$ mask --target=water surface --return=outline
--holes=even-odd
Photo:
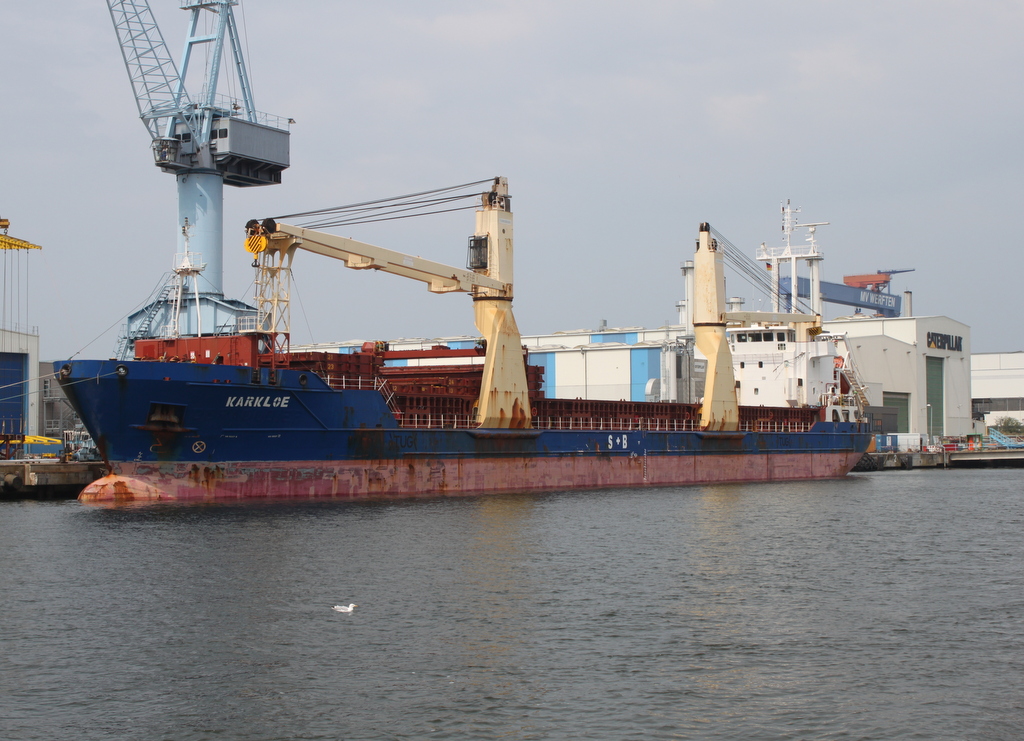
[[[464,499],[372,503],[314,502],[100,508],[71,503],[0,503],[0,636],[0,737],[7,739],[577,739],[1018,739],[1024,734],[1024,488],[1020,471],[917,471],[853,475],[840,481],[513,495]],[[330,606],[357,602],[351,615],[331,611]]]

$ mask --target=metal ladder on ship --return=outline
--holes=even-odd
[[[846,339],[844,337],[844,344],[847,350],[843,365],[839,370],[846,378],[849,383],[851,390],[856,397],[861,410],[869,406],[869,400],[867,394],[867,386],[860,378],[852,352]]]
[[[175,287],[171,282],[165,282],[157,297],[148,305],[146,313],[135,329],[129,332],[126,325],[124,334],[120,338],[115,357],[119,360],[127,360],[126,354],[129,348],[134,346],[134,340],[146,337],[153,322],[161,307],[166,304]]]

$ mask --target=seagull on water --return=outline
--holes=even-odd
[[[340,612],[347,613],[351,613],[357,605],[351,602],[348,606],[336,605],[331,609]]]

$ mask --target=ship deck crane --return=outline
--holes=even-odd
[[[506,178],[495,178],[491,190],[483,194],[481,207],[476,213],[476,232],[470,239],[469,269],[457,268],[340,236],[277,222],[271,219],[247,223],[246,250],[258,256],[259,271],[257,304],[259,309],[256,324],[248,330],[269,337],[276,349],[280,337],[287,338],[290,331],[289,306],[291,264],[295,251],[300,249],[340,260],[349,269],[376,270],[425,282],[429,291],[436,293],[467,292],[473,296],[476,326],[486,341],[486,352],[477,415],[478,426],[486,428],[529,428],[532,424],[524,355],[520,334],[512,313],[513,283],[513,223]]]

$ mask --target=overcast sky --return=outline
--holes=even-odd
[[[279,186],[225,190],[225,293],[249,299],[253,272],[242,244],[245,220],[446,186],[500,175],[508,177],[516,218],[516,317],[524,335],[598,326],[659,326],[676,318],[675,302],[683,295],[679,263],[690,258],[699,223],[706,220],[752,257],[759,243],[781,244],[779,205],[787,198],[802,208],[801,221],[830,221],[817,232],[824,255],[823,279],[840,283],[844,274],[915,268],[894,278],[894,291],[913,290],[915,315],[943,314],[970,325],[974,352],[1022,350],[1021,145],[1024,4],[1018,0],[949,0],[830,2],[520,0],[514,3],[308,0],[245,0],[236,13],[246,35],[257,108],[292,118],[292,164]],[[28,320],[39,327],[43,358],[111,355],[125,316],[141,304],[171,265],[176,246],[175,179],[154,167],[107,9],[101,0],[9,3],[4,15],[1,215],[12,220],[10,234],[44,246],[31,257]],[[299,303],[293,308],[293,342],[475,335],[470,299],[463,295],[432,295],[417,282],[350,270],[317,255],[299,255],[294,266]],[[464,265],[471,211],[383,226],[350,227],[345,235],[455,265]],[[177,0],[150,0],[173,56],[179,55],[188,16]],[[764,307],[739,277],[729,279],[728,291]]]

